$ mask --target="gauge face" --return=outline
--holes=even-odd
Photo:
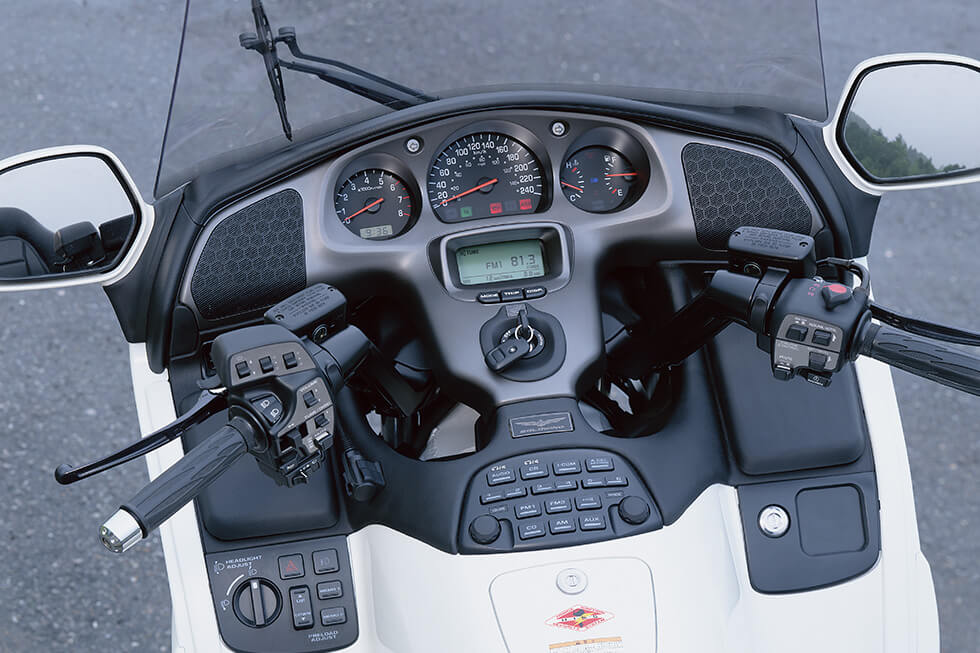
[[[418,212],[413,205],[411,194],[404,181],[392,173],[376,167],[355,173],[340,184],[335,199],[336,212],[342,223],[354,234],[366,239],[386,239],[398,236],[413,225]]]
[[[433,164],[428,176],[428,194],[433,210],[440,219],[447,222],[535,212],[541,206],[543,187],[541,166],[534,154],[518,141],[501,133],[481,132],[462,137],[446,147]]]
[[[564,162],[560,176],[560,186],[565,197],[579,208],[588,212],[601,213],[611,212],[623,208],[635,199],[638,175],[632,164],[621,154],[609,148],[598,146],[590,146],[577,151]]]

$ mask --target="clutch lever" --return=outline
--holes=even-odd
[[[69,464],[60,464],[55,471],[55,478],[59,484],[66,485],[99,474],[107,470],[145,455],[182,436],[187,430],[200,424],[212,416],[226,409],[229,405],[225,396],[205,390],[201,392],[193,407],[174,422],[126,447],[95,461],[76,467]]]

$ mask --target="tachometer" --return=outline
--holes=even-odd
[[[388,239],[400,235],[413,225],[419,210],[405,181],[393,173],[380,168],[369,168],[354,173],[339,183],[335,198],[335,209],[343,225],[354,234],[366,239]]]
[[[487,131],[466,135],[449,144],[438,156],[430,169],[427,183],[429,200],[438,219],[448,222],[534,212],[538,210],[542,200],[543,191],[542,168],[537,158],[524,144],[503,133]]]

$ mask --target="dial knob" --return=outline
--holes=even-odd
[[[236,592],[234,602],[235,614],[242,623],[249,627],[260,628],[271,624],[279,615],[281,608],[281,600],[279,592],[273,583],[263,578],[252,578],[242,584]]]
[[[499,536],[501,532],[501,528],[498,520],[492,516],[484,514],[479,516],[472,520],[469,526],[469,533],[473,540],[480,544],[487,545],[493,543]]]
[[[639,497],[635,496],[627,496],[619,503],[618,510],[619,516],[627,523],[633,525],[639,525],[646,521],[650,514],[650,508],[646,501]]]

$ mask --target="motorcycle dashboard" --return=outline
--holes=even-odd
[[[427,330],[444,370],[467,391],[480,396],[476,403],[496,405],[536,396],[573,395],[580,378],[602,355],[599,269],[610,264],[644,266],[655,260],[716,258],[719,249],[710,238],[714,223],[742,219],[723,200],[736,196],[711,178],[711,166],[725,164],[724,156],[747,158],[794,192],[811,236],[825,227],[813,199],[795,173],[775,154],[756,146],[593,113],[526,109],[482,110],[432,121],[369,141],[226,206],[208,219],[191,252],[178,299],[192,310],[202,331],[228,329],[289,293],[280,282],[288,253],[292,255],[293,291],[321,281],[338,287],[353,305],[376,296],[388,297],[423,330]],[[566,343],[564,363],[544,378],[516,383],[489,370],[475,338],[495,313],[521,303],[553,316],[562,327]],[[265,202],[280,205],[297,219],[278,220],[272,233],[256,232],[254,247],[237,251],[231,239],[241,235],[234,222]],[[249,258],[240,274],[216,279],[214,262],[234,252]],[[250,273],[263,279],[255,288],[226,288],[262,264],[273,268]],[[771,208],[750,218],[763,221],[775,214]],[[709,148],[713,156],[701,156],[698,148]],[[231,295],[251,301],[226,302]]]

